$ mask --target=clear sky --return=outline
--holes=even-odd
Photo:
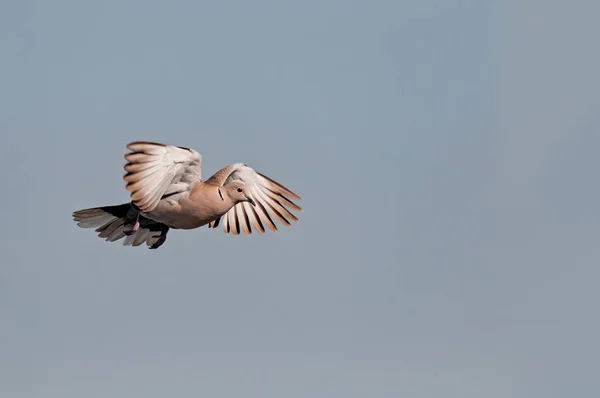
[[[0,132],[3,226],[0,232],[0,396],[15,398],[145,397],[410,398],[443,397],[471,398],[600,397],[599,244],[600,68],[598,2],[545,0],[276,1],[6,0],[0,4]],[[235,237],[218,230],[172,231],[166,244],[156,251],[107,243],[72,223],[72,210],[128,201],[122,178],[126,142],[151,140],[192,147],[203,153],[205,176],[232,162],[244,162],[302,195],[300,222],[277,233]]]

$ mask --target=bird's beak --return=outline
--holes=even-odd
[[[256,203],[255,202],[251,197],[247,196],[247,201],[251,203],[252,205],[256,207]]]

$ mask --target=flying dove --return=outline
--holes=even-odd
[[[218,171],[206,181],[202,181],[202,157],[195,149],[152,142],[137,141],[126,145],[130,152],[125,155],[127,162],[124,167],[126,173],[123,178],[127,183],[126,188],[130,193],[130,203],[92,208],[75,211],[72,216],[80,228],[96,228],[99,237],[111,242],[124,238],[123,245],[139,246],[145,242],[150,249],[156,249],[165,243],[169,229],[194,229],[206,225],[210,228],[216,228],[221,222],[224,232],[238,235],[242,231],[249,235],[253,228],[261,234],[265,232],[265,227],[277,232],[273,218],[290,227],[290,220],[299,221],[289,210],[303,211],[293,200],[301,200],[299,196],[277,182],[242,163],[234,163]]]

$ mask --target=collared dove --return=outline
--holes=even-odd
[[[150,249],[156,249],[165,242],[169,229],[194,229],[206,225],[214,229],[222,222],[224,232],[237,235],[242,231],[249,235],[253,228],[260,233],[265,233],[265,226],[273,231],[278,231],[273,218],[290,227],[290,220],[299,221],[287,208],[299,211],[303,210],[291,200],[300,200],[300,197],[282,185],[242,163],[234,163],[220,170],[207,180],[202,182],[202,156],[194,149],[151,142],[137,141],[126,145],[130,152],[125,155],[127,162],[124,168],[126,173],[123,178],[127,183],[126,189],[130,192],[131,202],[119,205],[98,207],[74,211],[73,217],[79,227],[96,229],[98,236],[112,242],[125,238],[123,245],[139,246],[145,242]]]

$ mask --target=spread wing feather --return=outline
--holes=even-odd
[[[190,148],[167,145],[151,142],[137,141],[126,145],[130,152],[126,154],[125,158],[128,162],[124,167],[126,173],[123,178],[127,183],[127,189],[130,193],[130,197],[134,204],[147,213],[152,211],[158,204],[163,197],[189,191],[191,184],[202,179],[202,157],[198,152]]]
[[[257,206],[253,206],[247,202],[238,203],[220,218],[210,223],[209,228],[215,228],[222,222],[224,232],[238,235],[242,231],[246,234],[251,234],[253,229],[261,233],[265,233],[265,226],[274,232],[279,230],[273,219],[287,226],[291,225],[291,221],[298,221],[298,218],[289,210],[303,211],[293,200],[302,200],[299,196],[284,186],[272,179],[243,164],[234,164],[218,172],[209,181],[213,180],[223,186],[232,181],[240,181],[246,184],[250,189],[251,195]]]

